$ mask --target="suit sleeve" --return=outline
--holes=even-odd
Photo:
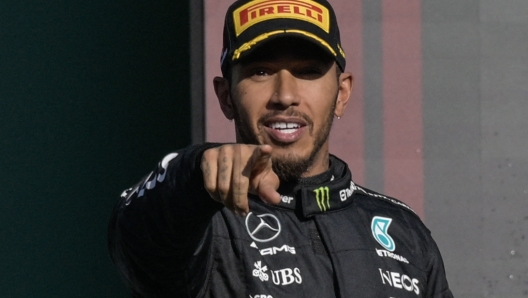
[[[453,294],[449,288],[448,282],[446,276],[443,260],[440,252],[435,241],[429,234],[428,247],[428,252],[429,258],[427,272],[428,272],[427,283],[427,298],[453,298]]]
[[[212,144],[193,146],[168,155],[158,164],[157,168],[133,187],[125,191],[121,196],[113,210],[108,229],[108,244],[111,257],[122,277],[135,297],[184,297],[186,292],[185,276],[186,268],[192,257],[194,250],[204,238],[212,216],[224,206],[211,199],[204,187],[200,164],[201,157],[204,151],[218,145]]]

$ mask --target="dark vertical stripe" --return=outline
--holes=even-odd
[[[382,0],[383,58],[383,95],[385,178],[385,192],[389,195],[400,198],[411,206],[422,218],[424,212],[423,201],[424,191],[423,167],[422,78],[421,25],[421,0]]]
[[[203,1],[190,1],[190,67],[191,117],[191,136],[193,144],[205,142],[205,112],[204,71],[204,60],[205,56],[204,51],[204,6]]]
[[[384,179],[383,150],[383,96],[382,73],[383,69],[382,58],[382,49],[381,38],[382,34],[381,25],[381,0],[365,0],[363,3],[363,32],[364,96],[365,142],[365,185],[370,188],[383,192]]]

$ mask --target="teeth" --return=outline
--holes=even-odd
[[[300,125],[296,123],[288,123],[287,126],[288,129],[293,129],[300,128]]]
[[[295,132],[297,130],[295,129],[288,129],[284,130],[281,130],[281,132],[287,134],[291,134]]]
[[[279,129],[284,130],[282,129],[294,130],[300,128],[300,124],[296,123],[276,122],[271,124],[271,128],[275,129]]]

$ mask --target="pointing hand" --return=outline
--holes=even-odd
[[[238,214],[244,215],[248,213],[249,209],[248,204],[248,193],[256,194],[264,201],[274,205],[280,203],[280,196],[277,190],[280,182],[278,177],[272,169],[271,155],[273,150],[271,146],[265,145],[227,144],[219,147],[206,150],[202,156],[201,167],[204,179],[204,185],[212,198],[222,203],[229,209]]]

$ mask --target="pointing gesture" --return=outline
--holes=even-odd
[[[278,204],[280,201],[280,195],[276,190],[279,185],[279,178],[272,169],[272,163],[271,159],[272,147],[268,145],[227,144],[219,147],[206,150],[202,157],[201,164],[204,180],[204,185],[212,198],[222,203],[229,209],[238,214],[244,215],[248,213],[249,209],[248,204],[248,193],[256,194],[264,201],[273,204]]]

